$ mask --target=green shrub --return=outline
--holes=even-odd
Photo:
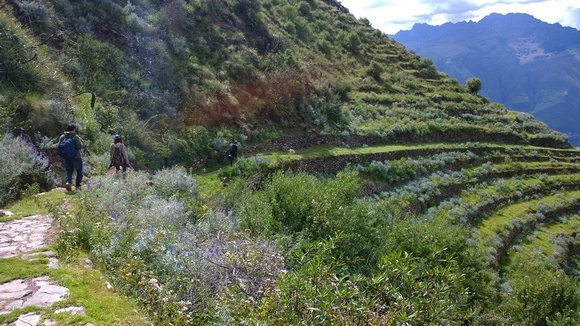
[[[316,42],[316,44],[319,50],[323,53],[327,55],[331,54],[333,49],[333,47],[332,43],[325,38],[318,38]]]
[[[469,92],[473,94],[477,94],[481,89],[482,87],[482,83],[480,79],[476,78],[469,78],[467,81],[467,87]]]
[[[161,135],[159,134],[161,130],[151,130],[150,126],[145,122],[139,119],[134,112],[122,113],[118,123],[118,128],[114,133],[123,136],[123,141],[128,148],[130,153],[134,154],[134,159],[131,157],[131,164],[135,167],[144,167],[152,169],[158,169],[167,165],[166,159],[170,157],[171,152],[168,147],[170,145],[160,140]],[[101,150],[108,151],[110,142],[108,140],[106,148]],[[107,135],[110,141],[110,135]]]
[[[296,34],[296,25],[291,21],[286,21],[288,22],[284,22],[283,27],[288,33],[292,34]]]
[[[319,180],[305,174],[293,175],[278,173],[273,176],[272,181],[265,190],[273,209],[273,215],[276,220],[275,229],[296,232],[305,231],[315,239],[322,239],[333,233],[330,228],[340,213],[340,208],[350,204],[358,194],[359,190],[358,179],[355,174],[342,173],[329,180]]]
[[[356,54],[360,52],[361,41],[359,37],[356,32],[351,32],[344,36],[343,42],[342,40],[343,47],[351,52]]]
[[[371,77],[375,79],[376,81],[380,81],[381,80],[381,76],[384,71],[384,69],[382,65],[376,61],[372,61],[368,67],[367,68],[365,72],[366,75]]]
[[[511,323],[524,325],[571,325],[580,323],[580,285],[577,278],[571,277],[560,271],[555,271],[530,261],[518,271],[518,276],[509,282],[510,292],[504,294],[505,298],[500,308],[502,314],[508,316]]]
[[[233,203],[242,224],[257,234],[265,234],[278,238],[290,237],[316,241],[325,239],[329,236],[341,235],[336,242],[338,258],[354,270],[367,270],[379,256],[382,233],[376,231],[386,224],[378,218],[376,211],[363,204],[354,202],[360,191],[358,174],[353,172],[341,172],[333,179],[319,179],[302,173],[295,175],[289,173],[275,172],[270,182],[265,182],[264,189],[255,193],[244,192],[242,199]],[[286,244],[289,251],[292,246],[299,246],[298,242],[291,242]],[[231,191],[239,191],[238,187]]]
[[[20,29],[16,23],[12,20],[4,12],[0,12],[0,90],[13,90],[19,92],[41,92],[46,80],[38,66],[38,51],[33,50],[35,47],[29,37]]]
[[[311,15],[312,8],[311,7],[311,3],[306,2],[304,1],[300,1],[298,4],[297,9],[301,16],[306,17],[310,17]]]
[[[195,126],[179,130],[175,133],[166,133],[166,142],[170,151],[170,164],[183,164],[197,168],[203,165],[204,167],[211,162],[221,162],[225,153],[233,139],[244,140],[244,135],[235,135],[233,131],[224,129],[211,131],[202,126]]]
[[[22,13],[27,19],[30,24],[43,24],[48,15],[48,8],[43,4],[39,2],[35,1],[24,1],[20,3],[20,9]]]
[[[277,284],[276,289],[270,289],[262,299],[256,304],[252,302],[226,302],[230,314],[236,324],[245,324],[296,325],[300,324],[333,325],[378,325],[387,324],[391,316],[380,307],[381,303],[372,301],[359,287],[360,283],[357,277],[346,278],[339,275],[342,265],[333,258],[333,252],[334,238],[308,246],[294,257],[295,264],[291,270],[284,274]]]
[[[437,270],[444,271],[454,278],[452,284],[447,285],[452,287],[446,291],[450,291],[445,294],[449,300],[457,300],[450,309],[458,309],[454,313],[461,311],[466,316],[476,312],[483,307],[489,307],[495,298],[495,290],[493,286],[494,274],[488,265],[485,253],[475,246],[466,241],[469,232],[461,226],[455,225],[447,217],[430,220],[408,220],[398,221],[394,224],[389,236],[385,236],[388,252],[404,252],[415,258],[406,257],[412,260],[418,260],[431,273]]]
[[[301,17],[299,17],[294,21],[295,27],[295,35],[303,41],[308,42],[311,40],[312,36],[312,32],[307,20]]]
[[[369,283],[365,290],[379,302],[386,305],[386,314],[390,315],[392,324],[410,324],[417,325],[438,324],[444,321],[454,324],[464,322],[471,313],[467,298],[468,291],[463,285],[465,277],[459,269],[449,267],[455,263],[443,251],[431,252],[428,256],[420,257],[407,253],[396,251],[383,257],[379,265],[379,271]],[[440,264],[432,264],[436,260]]]
[[[10,104],[11,110],[10,114],[13,124],[33,133],[39,131],[45,134],[49,134],[54,133],[55,130],[60,130],[61,126],[53,114],[51,102],[47,100],[44,96],[38,93],[26,93],[18,95],[16,98],[13,98]]]
[[[83,86],[85,91],[93,92],[100,96],[108,96],[107,92],[119,90],[122,85],[122,72],[126,71],[126,55],[116,47],[106,42],[97,40],[87,34],[82,34],[75,40],[69,40],[68,45],[72,55],[77,58],[78,62],[71,64],[72,72],[76,77],[79,83]]]
[[[349,94],[352,90],[353,88],[352,84],[348,81],[347,81],[343,79],[333,84],[333,89],[334,91],[338,96],[341,101],[347,101],[349,98]]]
[[[418,71],[418,76],[422,77],[423,78],[436,79],[438,76],[438,72],[434,64],[431,59],[426,58],[422,58],[419,62],[417,67]]]
[[[54,178],[49,168],[49,164],[48,160],[44,155],[37,151],[36,147],[24,136],[16,138],[9,134],[4,134],[0,139],[0,170],[0,206],[3,206],[9,200],[17,198],[26,188],[35,184],[39,184],[43,190],[46,190],[54,184]]]
[[[205,324],[217,318],[213,313],[213,301],[239,287],[244,289],[245,300],[261,297],[283,270],[283,260],[271,243],[250,237],[248,233],[240,229],[237,219],[231,214],[218,211],[206,211],[195,220],[187,208],[187,203],[197,191],[193,179],[185,174],[183,168],[162,171],[152,176],[139,172],[129,173],[126,179],[108,177],[93,177],[77,198],[74,215],[68,214],[60,220],[61,231],[56,247],[60,257],[70,257],[79,249],[86,251],[100,268],[106,271],[119,288],[136,297],[146,306],[156,324]]]
[[[235,177],[248,177],[253,174],[258,174],[265,169],[268,165],[268,159],[262,156],[254,156],[246,158],[238,158],[233,165],[233,166],[220,170],[218,174],[220,178],[231,179]]]

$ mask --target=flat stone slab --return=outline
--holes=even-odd
[[[34,326],[38,325],[40,321],[41,315],[40,315],[36,313],[28,313],[23,315],[19,316],[18,320],[13,324],[16,326],[29,326],[33,325]]]
[[[67,288],[52,283],[46,276],[35,278],[31,280],[16,280],[0,285],[0,314],[6,314],[17,308],[23,308],[28,306],[47,307],[51,306],[56,302],[63,300],[70,294]]]
[[[55,313],[68,313],[72,315],[81,315],[85,316],[86,314],[85,309],[84,307],[80,307],[72,306],[70,307],[62,308],[55,311]]]
[[[32,293],[25,281],[21,280],[15,280],[7,283],[0,284],[0,306],[2,306],[2,302],[6,302],[7,301],[20,299]]]
[[[58,301],[64,300],[69,293],[68,289],[61,286],[55,285],[46,285],[39,288],[39,290],[33,293],[32,296],[23,303],[23,307],[30,306],[49,307],[54,303]]]
[[[19,256],[32,251],[41,249],[46,247],[48,243],[45,243],[46,235],[52,224],[52,218],[48,215],[34,215],[16,220],[0,223],[0,258],[7,258]]]

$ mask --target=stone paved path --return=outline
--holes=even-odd
[[[0,259],[15,257],[30,260],[36,259],[39,255],[49,258],[49,268],[55,268],[59,265],[55,254],[47,249],[48,233],[52,223],[52,218],[48,215],[35,215],[20,219],[0,223]],[[22,308],[30,306],[43,307],[50,307],[55,303],[68,297],[69,290],[52,282],[47,275],[30,279],[17,279],[0,285],[0,314],[7,314],[18,308]],[[29,313],[19,316],[18,320],[10,325],[45,326],[56,325],[56,321],[46,319],[41,322],[42,317],[40,313]],[[84,314],[84,307],[68,307],[55,311],[59,313]],[[10,212],[3,211],[1,215],[10,215]]]
[[[52,218],[47,215],[35,215],[8,222],[0,223],[0,258],[7,258],[19,256],[26,253],[46,247],[45,237],[52,223]]]

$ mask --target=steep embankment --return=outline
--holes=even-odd
[[[561,147],[568,145],[563,137],[527,115],[510,112],[467,90],[464,86],[437,71],[431,60],[420,57],[375,29],[364,19],[358,20],[335,1],[235,1],[215,0],[204,2],[173,1],[160,3],[149,1],[121,4],[114,1],[76,2],[44,0],[32,2],[8,2],[0,11],[2,61],[0,83],[0,104],[3,110],[2,127],[21,128],[38,143],[51,147],[46,137],[57,137],[60,129],[71,121],[77,121],[91,153],[106,153],[111,134],[122,134],[135,164],[154,169],[173,164],[189,164],[218,157],[233,138],[248,145],[288,133],[378,137],[378,142],[459,141],[509,141]]]

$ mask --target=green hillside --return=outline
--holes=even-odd
[[[67,124],[75,121],[89,150],[83,154],[88,177],[84,189],[73,194],[75,209],[66,214],[51,206],[62,229],[54,246],[62,261],[87,254],[121,292],[142,304],[157,325],[246,324],[275,325],[506,324],[561,325],[580,322],[580,289],[578,277],[578,216],[580,212],[580,150],[571,147],[566,138],[529,115],[506,110],[436,70],[431,60],[421,58],[351,14],[336,1],[249,0],[99,1],[7,1],[0,8],[0,127],[10,130],[0,139],[0,204],[58,185],[63,162],[56,153],[56,140]],[[123,135],[134,169],[123,179],[107,176],[108,152],[113,134]],[[240,156],[231,167],[224,154],[233,139],[240,143]]]

